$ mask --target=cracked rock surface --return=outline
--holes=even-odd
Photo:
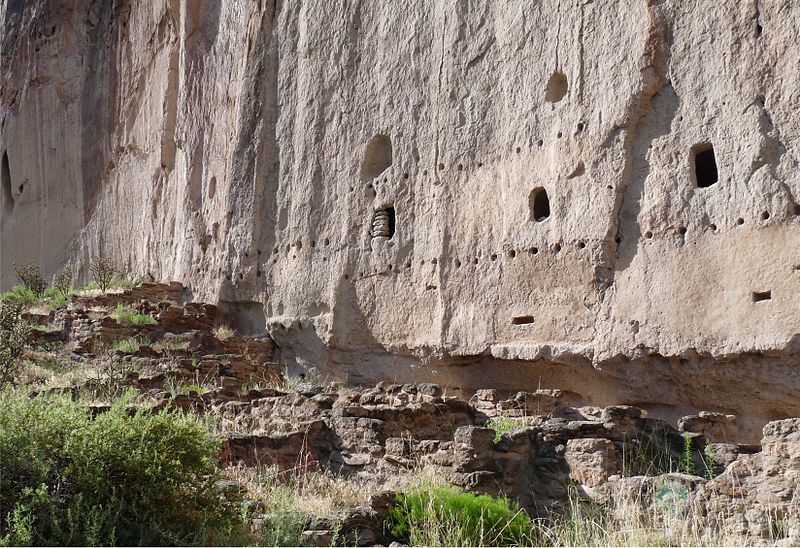
[[[14,283],[12,263],[35,260],[50,274],[71,255],[85,271],[91,255],[106,253],[139,275],[183,282],[196,297],[240,318],[239,332],[275,339],[281,364],[355,382],[432,382],[470,392],[483,387],[511,392],[561,388],[575,405],[634,405],[670,422],[703,410],[738,417],[739,435],[756,443],[766,422],[800,415],[798,355],[800,276],[800,147],[798,47],[797,2],[611,0],[607,2],[451,2],[423,0],[373,2],[128,0],[4,0],[0,13],[0,290]]]

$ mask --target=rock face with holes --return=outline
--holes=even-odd
[[[280,345],[282,363],[356,381],[433,381],[469,390],[490,386],[505,392],[559,387],[576,403],[633,403],[671,421],[704,410],[737,416],[741,438],[756,441],[765,422],[798,414],[800,305],[800,135],[797,54],[800,36],[789,22],[800,18],[797,2],[678,1],[539,2],[534,9],[523,1],[465,3],[423,0],[349,3],[223,0],[211,2],[180,0],[2,0],[0,9],[0,286],[14,283],[12,263],[35,259],[50,273],[70,254],[85,269],[90,255],[112,255],[136,274],[184,281],[194,294],[242,317],[238,330],[255,336],[268,330]]]

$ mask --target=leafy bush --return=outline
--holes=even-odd
[[[42,275],[40,267],[36,264],[32,262],[27,262],[20,266],[14,265],[14,268],[20,283],[38,297],[42,295],[47,287],[47,283]]]
[[[22,306],[18,303],[0,303],[0,388],[12,380],[18,371],[30,330],[30,325],[21,318]]]
[[[152,325],[156,323],[155,319],[149,315],[141,313],[120,304],[118,304],[110,315],[117,322],[124,325]]]
[[[72,291],[74,274],[74,269],[72,261],[70,260],[60,269],[54,274],[51,285],[56,294],[62,297],[66,301],[69,297]]]
[[[27,395],[6,391],[0,393],[0,506],[0,544],[67,545],[134,545],[203,544],[225,542],[244,531],[238,496],[221,492],[216,485],[215,465],[219,444],[198,417],[174,411],[163,411],[157,414],[128,411],[129,398],[123,398],[93,420],[87,410],[65,397],[43,396],[31,399]]]
[[[41,299],[32,291],[23,285],[16,285],[9,291],[1,295],[0,296],[0,301],[7,302],[11,302],[29,306],[35,304]]]
[[[529,517],[514,503],[504,498],[496,499],[489,496],[467,493],[448,485],[432,489],[397,495],[394,505],[390,508],[384,525],[391,537],[406,544],[436,546],[491,546],[528,545],[532,543],[533,525]]]
[[[95,281],[104,294],[111,285],[112,281],[118,273],[118,269],[116,264],[112,259],[99,256],[92,257],[90,264],[90,270],[94,283]]]
[[[498,443],[504,434],[525,426],[525,419],[521,417],[510,417],[503,416],[495,418],[489,419],[486,424],[487,427],[493,429],[495,433],[494,443]]]

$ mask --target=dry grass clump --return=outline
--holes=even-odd
[[[233,337],[235,333],[232,328],[224,324],[220,324],[214,331],[215,336],[218,340],[223,341]]]
[[[377,481],[361,478],[347,478],[336,475],[329,471],[305,471],[300,467],[285,472],[271,466],[258,466],[254,467],[234,466],[225,469],[224,475],[243,486],[248,494],[248,500],[263,502],[263,507],[272,513],[297,513],[315,516],[333,515],[346,509],[367,504],[371,495],[381,490],[381,486]]]

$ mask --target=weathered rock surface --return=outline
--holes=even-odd
[[[28,318],[41,326],[30,334],[35,343],[53,344],[61,360],[89,361],[99,374],[62,389],[42,383],[40,390],[67,390],[77,395],[109,398],[132,386],[140,393],[128,406],[131,413],[140,407],[151,413],[170,407],[207,415],[224,440],[219,458],[224,466],[270,467],[278,474],[324,470],[392,489],[392,482],[422,468],[470,491],[513,497],[533,516],[544,517],[576,504],[597,505],[621,527],[661,527],[669,542],[797,544],[800,539],[800,418],[771,422],[764,427],[760,447],[718,440],[735,434],[735,417],[705,412],[679,420],[678,429],[635,406],[574,407],[564,403],[562,391],[543,389],[504,397],[495,389],[480,389],[468,401],[435,383],[379,383],[372,388],[346,387],[338,383],[288,382],[271,358],[274,348],[271,339],[256,339],[213,328],[219,323],[217,306],[183,301],[184,293],[177,284],[152,284],[104,297],[72,297],[66,309],[48,313],[29,312]],[[348,544],[367,545],[385,541],[381,524],[393,494],[384,491],[367,505],[305,520],[303,538],[308,544],[327,545],[343,538]],[[122,325],[109,316],[120,302],[153,316],[153,325]],[[109,351],[109,342],[134,337],[143,341],[137,348]],[[109,410],[108,402],[88,406],[94,416]],[[253,521],[253,527],[266,526],[268,514]],[[158,294],[169,300],[151,302]]]
[[[798,353],[800,153],[800,74],[797,69],[799,7],[796,2],[681,1],[541,2],[389,2],[125,0],[3,0],[0,11],[0,287],[13,283],[12,263],[36,259],[49,274],[70,254],[85,268],[91,254],[114,256],[137,274],[184,281],[195,295],[239,316],[243,332],[276,338],[280,362],[355,381],[431,381],[468,391],[487,387],[510,391],[559,388],[577,404],[633,404],[670,421],[705,410],[738,416],[739,435],[755,443],[765,422],[800,415]]]

